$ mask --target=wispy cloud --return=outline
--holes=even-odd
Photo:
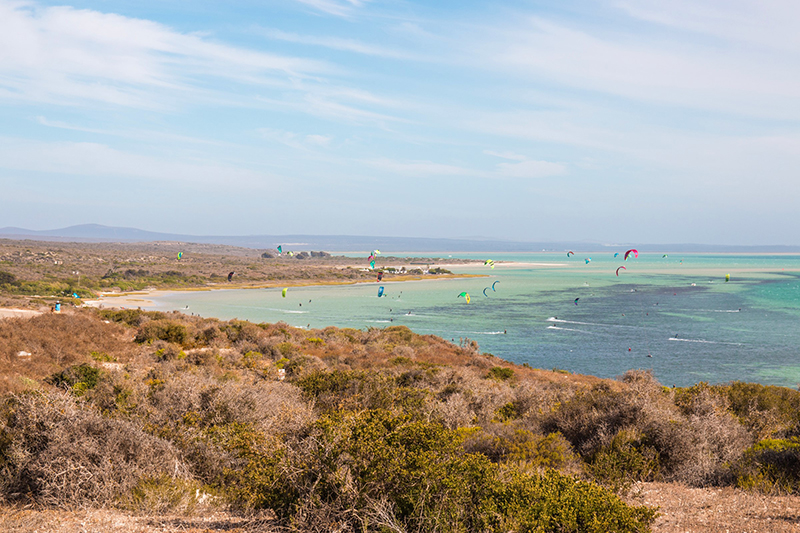
[[[782,51],[796,56],[800,51],[800,35],[797,31],[797,22],[800,18],[800,5],[793,1],[771,0],[756,2],[741,0],[733,0],[723,3],[712,0],[675,0],[665,3],[658,0],[617,0],[614,5],[632,17],[664,26],[690,31],[703,36],[713,36],[732,42],[755,44],[773,51]]]
[[[50,142],[34,141],[11,138],[0,138],[0,168],[28,172],[37,172],[71,176],[113,176],[171,182],[185,182],[194,186],[215,187],[222,181],[231,186],[261,188],[279,185],[283,178],[268,173],[227,165],[211,160],[185,159],[175,156],[164,158],[129,152],[98,143],[78,142]]]
[[[517,163],[501,163],[497,165],[497,169],[500,176],[512,178],[540,178],[561,175],[566,173],[566,168],[563,164],[544,161],[527,160]]]
[[[283,31],[275,29],[264,29],[263,34],[269,38],[282,41],[306,45],[319,46],[331,49],[373,56],[400,59],[422,59],[404,52],[369,43],[365,43],[354,39],[350,39],[335,37],[330,37],[311,35],[302,35]]]
[[[406,176],[418,177],[423,176],[473,176],[477,174],[475,170],[470,168],[453,165],[437,163],[429,161],[401,161],[385,158],[363,160],[362,163],[370,167]]]
[[[224,145],[225,143],[208,139],[175,134],[162,131],[130,129],[126,130],[119,130],[95,128],[86,127],[68,123],[63,121],[51,120],[43,116],[37,116],[35,122],[47,127],[94,134],[101,136],[110,136],[130,139],[163,142],[164,141],[183,143],[209,145]]]
[[[771,55],[754,50],[729,47],[724,49],[701,42],[691,44],[675,39],[654,38],[643,32],[607,32],[604,27],[562,23],[539,16],[527,16],[511,27],[489,29],[468,45],[472,58],[478,57],[484,68],[505,70],[514,77],[549,81],[586,91],[600,92],[644,102],[683,106],[689,108],[775,118],[800,118],[800,72],[796,69],[797,57]]]
[[[506,159],[514,160],[519,161],[524,161],[528,158],[526,156],[518,154],[508,151],[499,152],[491,150],[484,150],[484,154]]]
[[[271,83],[271,79],[301,78],[330,71],[330,67],[322,62],[255,51],[212,41],[194,34],[181,33],[157,22],[68,7],[39,7],[34,4],[0,1],[0,98],[57,103],[84,103],[89,102],[138,107],[159,107],[164,105],[168,94],[209,89],[214,78],[243,83]]]
[[[501,177],[514,178],[540,178],[565,174],[567,170],[564,164],[546,161],[532,160],[526,156],[509,151],[500,151],[484,150],[484,154],[504,159],[518,161],[515,163],[500,163],[496,165],[496,174]]]
[[[294,0],[300,3],[306,5],[315,9],[331,15],[346,17],[351,15],[354,8],[362,7],[368,2],[364,0],[347,0],[343,1],[329,0]]]
[[[292,132],[276,130],[268,128],[259,128],[258,133],[265,139],[282,144],[291,148],[303,150],[307,150],[311,148],[327,148],[333,139],[333,137],[319,134],[299,134]]]
[[[443,177],[458,176],[489,179],[525,178],[530,179],[561,175],[566,173],[566,166],[560,163],[525,159],[521,160],[515,154],[516,163],[500,163],[490,170],[483,170],[470,166],[461,166],[422,160],[408,161],[401,161],[385,158],[361,161],[367,166],[406,176],[421,177]]]

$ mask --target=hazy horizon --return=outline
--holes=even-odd
[[[800,253],[800,246],[784,245],[724,245],[712,243],[606,243],[587,241],[519,241],[485,238],[439,238],[402,236],[311,234],[276,235],[200,235],[151,232],[135,228],[112,227],[94,224],[86,224],[51,230],[34,230],[10,227],[0,228],[0,239],[25,239],[56,242],[123,243],[183,242],[194,244],[216,244],[258,249],[273,248],[280,244],[299,250],[317,249],[349,253],[361,250],[365,253],[378,247],[397,253],[480,253],[515,253],[562,252],[573,248],[583,252],[610,252],[635,247],[646,253],[674,252],[679,253],[740,253],[744,254],[777,253]]]

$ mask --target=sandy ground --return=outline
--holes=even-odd
[[[727,488],[697,489],[675,484],[661,483],[643,483],[637,487],[630,503],[660,507],[660,514],[651,530],[655,533],[800,533],[800,496],[768,496]],[[38,510],[0,506],[0,531],[12,533],[32,533],[36,532],[67,533],[77,532],[88,533],[112,532],[119,533],[169,533],[178,532],[191,533],[236,532],[271,533],[280,530],[271,519],[249,519],[224,512],[208,510],[194,513],[190,516],[142,516],[109,509],[94,509],[74,511],[54,510]]]
[[[5,308],[0,308],[0,319],[5,318],[20,318],[18,317],[28,318],[42,314],[42,311],[36,310],[27,309]]]
[[[71,511],[55,510],[37,510],[9,508],[0,508],[0,531],[8,533],[163,533],[211,533],[216,532],[239,533],[272,533],[278,531],[271,520],[248,519],[222,512],[201,513],[197,516],[139,516],[115,510],[95,509]]]
[[[84,300],[83,304],[90,307],[107,308],[134,308],[150,306],[154,303],[150,298],[155,298],[164,296],[175,293],[180,291],[153,290],[151,291],[144,291],[125,293],[102,293],[98,299],[90,300]]]
[[[638,487],[639,494],[631,503],[644,504],[651,507],[659,507],[661,514],[653,526],[653,533],[779,533],[800,532],[800,496],[767,496],[726,487],[701,489],[666,483],[643,483]]]

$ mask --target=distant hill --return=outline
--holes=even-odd
[[[336,235],[256,235],[234,236],[204,236],[153,232],[135,228],[113,227],[94,224],[86,224],[57,229],[40,231],[14,227],[0,228],[0,238],[19,240],[27,239],[45,241],[78,242],[138,242],[171,241],[227,245],[258,249],[273,248],[280,244],[287,245],[297,249],[306,249],[336,251],[368,251],[376,248],[386,252],[528,252],[576,250],[580,252],[621,250],[632,245],[628,244],[604,244],[588,242],[531,242],[496,240],[476,238],[457,239]],[[800,246],[765,245],[759,246],[709,245],[705,244],[634,244],[641,251],[771,253],[800,253]]]

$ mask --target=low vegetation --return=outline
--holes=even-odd
[[[366,257],[359,259],[331,255],[325,252],[312,251],[278,255],[275,250],[263,252],[259,250],[218,245],[169,242],[149,243],[52,243],[32,241],[0,240],[0,303],[19,304],[31,301],[35,303],[50,303],[57,300],[79,304],[80,299],[95,297],[99,292],[137,291],[156,288],[167,289],[199,288],[219,285],[245,287],[281,284],[299,284],[312,282],[337,283],[375,280],[375,272],[367,269]],[[387,279],[403,275],[453,275],[449,270],[434,266],[426,273],[411,265],[420,262],[421,258],[403,258],[380,256],[377,260],[376,269],[383,272]],[[449,262],[470,261],[449,258]],[[235,271],[230,281],[227,275]]]
[[[282,324],[258,324],[134,310],[77,310],[62,314],[0,321],[0,501],[63,508],[113,508],[186,513],[208,505],[241,513],[273,512],[279,526],[298,531],[491,531],[648,532],[658,510],[625,503],[628,490],[639,481],[670,481],[694,487],[729,486],[771,493],[800,492],[799,392],[788,389],[737,383],[679,389],[661,387],[648,371],[631,371],[614,381],[516,366],[479,351],[469,339],[456,346],[437,337],[417,335],[402,326],[365,330],[330,328],[309,331]]]

